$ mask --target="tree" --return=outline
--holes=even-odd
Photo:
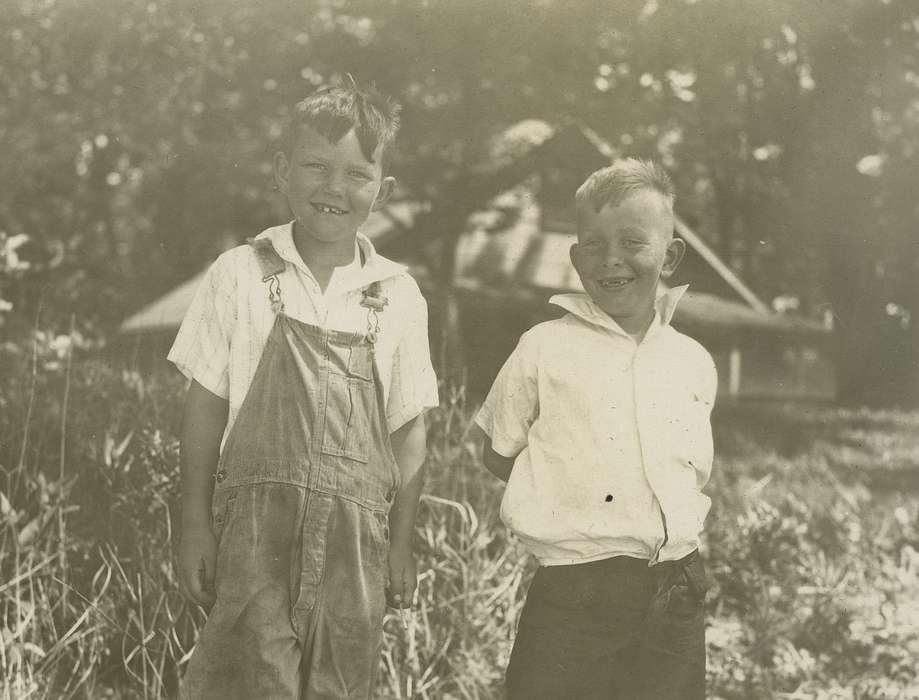
[[[270,194],[270,159],[280,142],[289,106],[320,84],[349,72],[400,98],[406,108],[395,169],[407,192],[434,204],[422,230],[444,239],[429,266],[445,279],[452,266],[452,242],[461,231],[467,211],[481,204],[482,177],[497,168],[490,145],[495,137],[517,121],[536,118],[557,124],[574,117],[591,126],[624,154],[661,158],[677,180],[680,210],[762,296],[795,295],[809,314],[832,306],[839,320],[841,394],[853,401],[907,397],[905,376],[917,376],[916,214],[913,190],[917,147],[917,12],[906,0],[844,0],[834,5],[795,2],[607,0],[501,0],[371,0],[253,3],[236,0],[17,0],[0,18],[0,86],[11,98],[0,103],[0,231],[31,236],[42,248],[62,251],[65,264],[22,281],[33,301],[44,295],[48,309],[74,310],[110,328],[128,310],[194,273],[223,247],[284,216],[284,202]],[[35,308],[20,308],[24,318],[33,318]]]

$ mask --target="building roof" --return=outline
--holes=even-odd
[[[524,186],[497,196],[489,208],[470,217],[470,230],[461,236],[457,244],[455,282],[459,291],[497,305],[520,304],[541,305],[550,294],[584,291],[569,258],[569,248],[577,239],[573,231],[551,230],[552,222],[545,223],[537,200]],[[801,317],[774,313],[730,270],[710,247],[682,221],[678,220],[677,232],[686,240],[688,249],[699,256],[734,293],[731,298],[690,288],[676,310],[675,323],[693,327],[742,328],[752,330],[805,333],[824,333],[827,329],[821,324]],[[564,229],[565,225],[556,223],[557,228]]]
[[[507,130],[517,141],[500,147],[513,157],[502,158],[498,168],[478,173],[468,183],[472,193],[469,200],[479,211],[470,212],[467,231],[458,238],[455,260],[454,281],[458,291],[501,303],[543,303],[551,293],[582,291],[579,279],[569,260],[568,250],[575,238],[573,222],[550,222],[543,216],[537,196],[521,183],[544,162],[564,162],[566,166],[598,168],[618,157],[617,151],[592,130],[578,123],[570,123],[557,130],[535,119],[522,123],[526,128]],[[739,328],[823,335],[829,331],[823,324],[800,317],[773,312],[681,218],[676,218],[676,232],[683,238],[699,269],[704,269],[713,283],[692,287],[678,308],[674,322],[698,327]],[[119,330],[124,333],[174,330],[179,326],[201,280],[203,272],[126,319]],[[392,203],[372,215],[362,230],[380,248],[413,230],[429,207],[416,201],[405,200]],[[414,270],[428,289],[432,284],[428,270]]]

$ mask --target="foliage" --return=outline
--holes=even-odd
[[[176,373],[146,377],[98,359],[97,353],[59,342],[34,342],[32,352],[1,358],[10,371],[0,382],[0,698],[170,698],[204,617],[179,595],[173,562],[177,498],[177,426],[182,385]],[[768,698],[847,699],[919,698],[919,679],[913,662],[919,652],[919,476],[919,414],[790,405],[724,406],[714,416],[718,456],[710,491],[715,502],[707,526],[706,553],[710,575],[708,647],[709,696],[726,700]],[[499,486],[481,467],[471,441],[470,407],[463,391],[452,391],[431,415],[429,481],[417,528],[420,588],[407,631],[393,612],[386,616],[380,698],[497,698],[532,565],[497,519]]]
[[[916,227],[919,220],[913,189],[919,160],[919,16],[909,0],[841,0],[830,8],[811,3],[699,0],[586,0],[573,5],[555,0],[428,0],[318,0],[308,3],[154,0],[12,0],[0,17],[0,87],[9,98],[0,103],[0,232],[32,238],[33,271],[12,283],[14,311],[31,324],[39,307],[60,332],[73,312],[89,332],[108,332],[126,313],[195,273],[222,248],[285,216],[283,202],[269,195],[272,152],[278,148],[290,103],[347,71],[402,99],[405,122],[394,167],[409,194],[435,204],[423,233],[456,236],[464,213],[475,204],[475,173],[495,165],[493,138],[522,119],[583,120],[626,155],[657,156],[673,171],[678,184],[680,210],[763,297],[797,296],[805,313],[821,314],[830,304],[841,327],[841,385],[846,399],[906,400],[919,393],[916,383]]]

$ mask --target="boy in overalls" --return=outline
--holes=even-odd
[[[387,586],[391,605],[409,607],[417,581],[410,540],[422,484],[421,466],[425,455],[424,409],[437,405],[436,381],[430,362],[425,301],[405,268],[380,256],[358,229],[390,196],[395,181],[383,173],[383,159],[398,127],[398,104],[355,86],[321,90],[296,106],[288,149],[275,155],[275,179],[294,213],[294,222],[271,228],[219,257],[207,272],[168,356],[190,380],[182,436],[182,534],[178,558],[181,583],[190,598],[210,611],[183,680],[183,698],[253,700],[371,698],[378,663]]]

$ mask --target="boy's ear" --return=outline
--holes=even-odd
[[[674,236],[668,244],[662,269],[661,276],[664,279],[669,278],[676,270],[683,258],[686,250],[686,242],[681,238]]]
[[[273,172],[276,186],[279,191],[286,195],[289,191],[289,186],[290,162],[286,154],[282,150],[275,153],[273,160]]]
[[[395,178],[387,175],[381,182],[377,197],[376,198],[372,207],[372,211],[378,210],[384,206],[391,196],[394,190],[395,184]]]
[[[576,241],[570,246],[569,251],[569,257],[572,264],[575,269],[579,272],[578,268],[579,266],[579,242]]]

